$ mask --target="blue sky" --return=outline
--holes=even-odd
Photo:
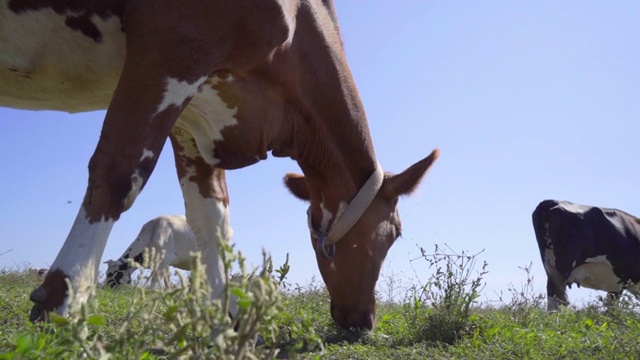
[[[404,237],[392,248],[382,271],[406,283],[424,281],[431,273],[424,261],[408,261],[419,256],[419,246],[431,251],[435,244],[448,244],[453,250],[474,253],[484,250],[478,260],[489,262],[484,300],[496,300],[498,292],[507,290],[510,283],[519,288],[527,278],[520,268],[532,263],[535,290],[542,293],[546,282],[529,216],[539,201],[549,198],[617,208],[640,216],[640,168],[638,164],[640,124],[640,3],[633,1],[602,2],[590,1],[480,2],[385,1],[365,2],[336,2],[348,59],[365,105],[379,161],[387,171],[398,172],[428,154],[433,147],[441,149],[441,157],[424,180],[417,193],[400,201]],[[53,261],[66,236],[79,207],[86,186],[87,162],[95,147],[104,113],[69,114],[0,109],[0,229],[0,254],[0,267],[45,267]],[[319,276],[306,226],[306,204],[290,196],[280,181],[285,172],[298,171],[296,163],[288,159],[271,158],[252,167],[228,172],[235,244],[256,265],[263,247],[272,254],[277,265],[290,253],[291,282],[303,284]],[[115,226],[103,258],[117,258],[147,220],[159,215],[184,212],[169,146],[165,148],[158,165],[143,193]],[[595,291],[569,291],[572,300],[593,298]]]

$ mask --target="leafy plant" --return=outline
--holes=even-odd
[[[415,330],[414,335],[414,340],[422,340],[435,343],[455,344],[460,338],[463,332],[468,331],[472,318],[471,307],[477,300],[484,285],[483,276],[487,274],[487,263],[483,262],[481,268],[477,273],[475,267],[479,253],[472,255],[463,252],[458,254],[447,246],[452,253],[446,253],[436,244],[435,251],[431,254],[421,247],[421,259],[425,260],[434,272],[423,286],[415,286],[411,289],[410,296],[405,306],[405,313],[409,322]]]

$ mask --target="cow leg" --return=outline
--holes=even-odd
[[[621,291],[609,292],[607,294],[604,300],[604,304],[607,308],[616,304],[620,298],[623,292],[621,289]]]
[[[192,69],[202,69],[202,63],[192,67],[191,63],[202,59],[192,53],[182,54],[171,30],[165,32],[171,39],[162,39],[159,34],[136,34],[135,29],[127,30],[127,55],[121,78],[107,113],[97,147],[90,161],[88,186],[83,202],[69,234],[42,285],[33,291],[30,298],[35,304],[30,316],[30,320],[46,320],[47,311],[55,311],[59,314],[67,314],[70,305],[84,303],[94,291],[97,278],[99,263],[112,227],[123,212],[131,206],[152,172],[168,135],[177,118],[192,95],[206,78],[205,73],[193,73]],[[74,299],[70,299],[71,289]],[[181,65],[176,69],[175,62]],[[139,48],[149,50],[140,52]]]
[[[548,303],[547,310],[550,311],[557,311],[560,305],[565,306],[569,304],[568,299],[566,292],[566,288],[564,284],[558,281],[554,281],[551,276],[548,277],[547,286]]]
[[[167,290],[171,288],[170,273],[168,270],[165,275],[164,277],[163,275],[163,281],[164,285]]]
[[[226,275],[220,254],[220,246],[228,244],[232,235],[232,231],[230,226],[229,201],[224,170],[215,168],[204,160],[197,147],[195,140],[189,131],[177,125],[173,130],[170,137],[174,152],[179,181],[184,197],[187,221],[195,235],[198,249],[201,253],[201,260],[205,266],[205,272],[212,289],[212,298],[219,298],[224,291]],[[230,305],[232,314],[236,313],[235,305],[233,300]]]
[[[175,255],[173,251],[168,251],[165,249],[161,249],[156,250],[160,252],[160,257],[158,260],[157,267],[154,272],[152,280],[154,281],[153,285],[154,289],[159,284],[161,280],[167,289],[169,288],[168,283],[169,285],[170,267],[175,259]]]
[[[157,269],[151,273],[150,280],[149,284],[152,289],[156,289],[160,287],[162,283],[163,284],[165,285],[165,288],[168,288],[167,284],[168,282],[169,273],[168,269],[165,269],[159,268]]]
[[[161,267],[156,264],[150,264],[150,275],[148,279],[148,284],[150,288],[154,289],[158,288],[158,285],[160,280],[163,275],[161,268]]]

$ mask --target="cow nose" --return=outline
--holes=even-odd
[[[335,306],[332,302],[331,307],[331,315],[336,324],[342,328],[347,329],[372,330],[375,318],[375,312],[367,309],[365,310],[361,310],[353,308]]]

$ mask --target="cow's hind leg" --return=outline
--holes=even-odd
[[[158,249],[159,254],[155,266],[152,273],[151,284],[152,288],[156,288],[160,283],[161,280],[167,290],[170,286],[170,265],[175,261],[175,256],[173,252],[162,249]]]

